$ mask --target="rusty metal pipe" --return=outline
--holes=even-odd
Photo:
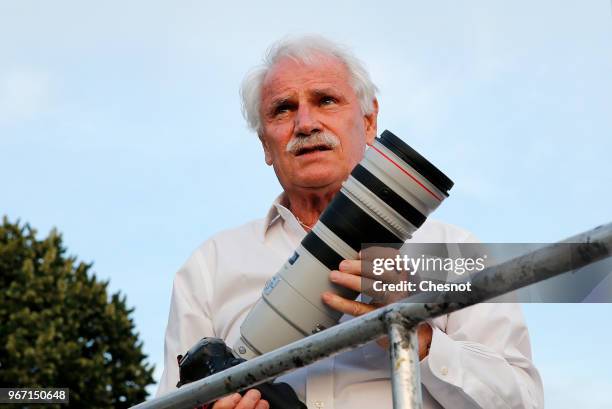
[[[388,320],[398,314],[402,316],[402,322],[407,330],[415,328],[418,323],[490,299],[508,292],[587,265],[608,257],[612,254],[612,223],[610,223],[497,265],[488,268],[472,277],[472,282],[477,291],[458,300],[456,295],[440,298],[434,302],[424,297],[410,297],[408,301],[392,304],[300,340],[216,374],[184,386],[178,390],[161,397],[144,402],[133,407],[137,409],[160,409],[164,408],[191,409],[195,406],[212,401],[231,393],[244,390],[321,359],[355,348],[380,337],[386,333]],[[562,243],[577,243],[573,247]]]

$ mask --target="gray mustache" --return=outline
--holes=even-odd
[[[333,149],[339,145],[339,140],[337,136],[329,132],[318,132],[314,133],[307,137],[293,137],[289,142],[286,147],[286,152],[296,154],[302,149],[317,146],[323,146],[330,149]]]

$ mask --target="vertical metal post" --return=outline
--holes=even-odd
[[[416,327],[407,331],[408,326],[402,321],[406,320],[399,314],[391,313],[387,315],[387,328],[390,346],[391,364],[391,378],[394,409],[422,409],[422,400],[419,361],[418,348],[418,340]]]

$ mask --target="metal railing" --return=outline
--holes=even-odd
[[[142,403],[133,407],[139,409],[191,409],[198,405],[214,401],[232,392],[241,391],[317,361],[360,346],[385,335],[389,336],[393,403],[395,409],[414,409],[422,407],[416,328],[419,323],[476,304],[566,272],[580,268],[608,257],[612,256],[612,223],[610,223],[488,268],[471,277],[473,291],[460,296],[447,294],[437,298],[434,302],[422,293],[410,298],[408,302],[395,303],[343,323],[208,377],[184,386],[174,392]],[[566,243],[576,243],[572,247]]]

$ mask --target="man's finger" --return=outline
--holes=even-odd
[[[372,246],[362,250],[359,254],[359,259],[371,261],[375,258],[389,258],[394,259],[400,252],[398,248],[392,247]]]
[[[241,399],[243,397],[238,393],[234,393],[234,394],[224,397],[215,402],[215,403],[212,408],[213,409],[231,409],[235,408],[235,407]]]
[[[261,394],[258,390],[254,389],[249,389],[244,395],[238,404],[234,409],[255,409],[261,398]]]
[[[334,270],[330,272],[330,279],[333,283],[352,290],[358,292],[365,294],[371,297],[381,297],[381,293],[374,290],[374,280]]]
[[[322,295],[322,299],[325,304],[334,309],[345,314],[353,316],[359,316],[374,310],[376,307],[371,305],[351,300],[346,299],[335,294],[330,292],[324,292]]]
[[[350,289],[354,291],[361,292],[362,281],[360,276],[354,275],[347,273],[334,270],[330,272],[330,281],[343,287]]]
[[[269,409],[269,403],[265,400],[260,400],[255,409]]]
[[[361,275],[362,267],[361,260],[344,260],[340,263],[339,267],[339,271],[340,271],[344,273],[357,275]]]

